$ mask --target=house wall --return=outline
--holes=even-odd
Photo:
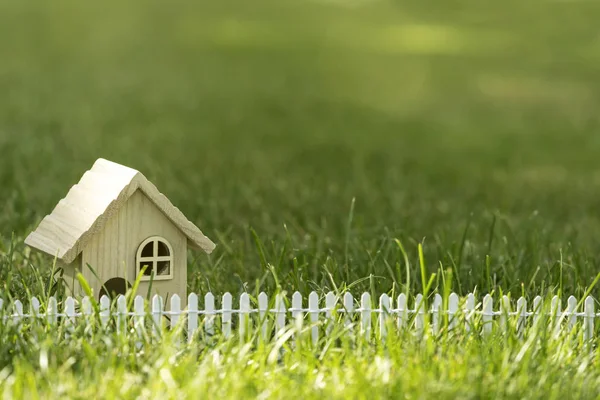
[[[80,296],[85,295],[76,277],[77,274],[83,270],[81,268],[82,258],[80,254],[71,264],[64,264],[62,261],[57,263],[57,266],[63,269],[63,279],[66,286],[66,291],[68,295],[76,296]]]
[[[166,239],[171,245],[173,249],[173,279],[152,282],[152,294],[160,294],[165,299],[176,293],[182,297],[182,305],[185,301],[187,282],[187,238],[139,189],[129,199],[106,223],[102,231],[95,235],[84,249],[82,253],[82,267],[85,277],[92,287],[95,297],[99,293],[103,283],[112,278],[117,277],[125,278],[132,286],[135,281],[135,260],[139,246],[147,238],[153,236],[160,236]],[[137,294],[144,296],[148,294],[149,282],[140,282]],[[88,269],[87,263],[93,268],[99,279]]]

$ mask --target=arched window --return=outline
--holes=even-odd
[[[165,280],[173,278],[173,251],[171,245],[162,237],[155,236],[147,239],[139,246],[136,259],[136,278],[141,273],[144,266],[148,266],[141,277],[142,281],[151,279],[154,271],[154,280]]]

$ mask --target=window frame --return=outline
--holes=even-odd
[[[168,280],[173,279],[173,271],[174,267],[173,258],[173,249],[171,245],[164,237],[158,236],[151,236],[143,241],[139,246],[136,256],[136,280],[140,275],[142,264],[152,262],[152,269],[154,272],[154,278],[152,275],[142,275],[140,278],[141,281],[150,281],[151,279],[155,281]],[[157,263],[163,261],[169,261],[169,275],[158,275],[157,270]],[[162,242],[167,248],[169,252],[169,256],[158,256],[158,242]],[[149,243],[153,243],[153,255],[150,257],[142,257],[142,251]]]

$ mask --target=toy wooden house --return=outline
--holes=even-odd
[[[80,271],[91,287],[95,296],[122,294],[142,275],[137,294],[146,295],[150,287],[153,294],[158,294],[165,298],[177,293],[185,304],[187,281],[187,247],[210,253],[216,246],[138,171],[100,158],[93,166],[56,206],[52,213],[44,218],[35,231],[26,238],[26,244],[56,258],[64,268],[64,275],[71,293],[81,296],[82,290],[75,276]]]

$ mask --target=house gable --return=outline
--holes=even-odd
[[[150,237],[159,236],[167,241],[172,249],[173,262],[171,266],[173,270],[173,279],[163,283],[155,282],[154,285],[168,285],[173,292],[181,290],[185,292],[187,277],[187,238],[176,225],[174,225],[142,191],[138,189],[105,224],[102,230],[88,241],[81,254],[85,277],[93,282],[94,291],[98,294],[101,284],[113,277],[122,277],[130,283],[135,282],[136,268],[136,256],[140,245]],[[88,266],[94,270],[96,274],[87,271]],[[143,294],[145,284],[140,289]]]

